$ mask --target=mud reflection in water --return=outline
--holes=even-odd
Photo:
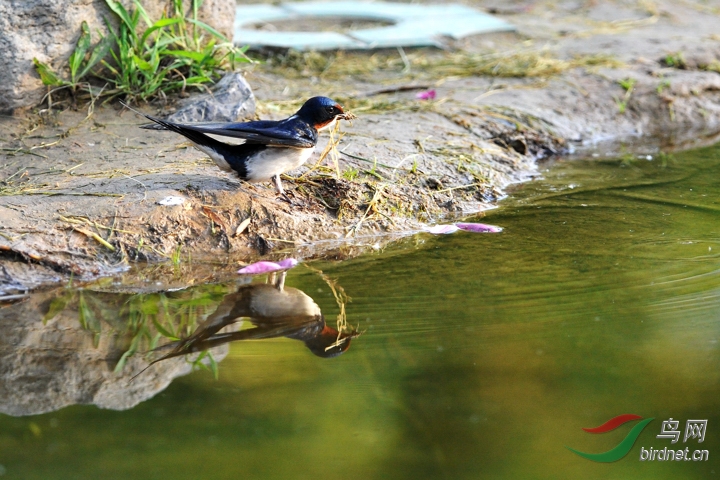
[[[0,388],[0,412],[15,416],[32,415],[53,411],[74,404],[94,404],[102,408],[121,410],[130,408],[164,390],[174,378],[205,367],[218,376],[218,362],[228,354],[228,342],[285,337],[301,341],[315,355],[328,358],[340,355],[349,348],[351,339],[359,334],[345,324],[344,309],[338,320],[338,329],[328,326],[319,306],[300,289],[285,286],[286,272],[267,276],[267,283],[203,285],[187,289],[129,294],[96,290],[65,288],[32,295],[25,300],[0,310]]]

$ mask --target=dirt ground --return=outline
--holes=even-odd
[[[207,262],[229,272],[258,257],[301,256],[349,256],[419,230],[425,225],[478,213],[499,201],[509,185],[538,176],[538,160],[570,154],[603,156],[646,153],[713,142],[720,128],[720,3],[707,1],[587,1],[465,1],[470,5],[490,11],[517,26],[517,33],[482,35],[446,42],[447,49],[262,55],[264,62],[248,67],[246,75],[257,97],[259,118],[281,118],[293,112],[308,96],[325,95],[336,98],[359,117],[350,125],[342,124],[337,164],[329,154],[321,165],[315,165],[328,140],[327,133],[309,163],[283,180],[294,205],[279,200],[270,184],[243,184],[215,167],[210,160],[174,134],[137,129],[142,120],[112,106],[54,112],[40,111],[0,120],[0,299],[49,283],[109,275],[140,261]],[[184,199],[181,205],[165,206],[158,203],[170,195]],[[435,100],[417,100],[416,93],[433,89]],[[154,114],[168,109],[150,105],[141,108]]]

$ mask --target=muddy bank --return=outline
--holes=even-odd
[[[518,33],[472,37],[448,46],[449,50],[271,56],[245,73],[258,99],[258,116],[277,119],[292,113],[306,97],[321,94],[335,98],[359,115],[353,125],[343,125],[336,164],[331,155],[315,166],[328,138],[326,133],[309,164],[289,176],[284,182],[295,205],[278,200],[271,184],[245,185],[218,170],[209,159],[173,134],[138,129],[140,119],[109,106],[88,110],[55,112],[1,120],[0,144],[0,295],[10,295],[47,283],[106,275],[145,261],[211,262],[228,271],[259,256],[287,255],[320,256],[379,244],[389,235],[417,231],[425,224],[478,212],[494,205],[509,185],[538,175],[537,159],[579,151],[585,154],[651,153],[660,148],[682,148],[710,140],[720,129],[720,39],[714,30],[720,18],[716,9],[690,2],[660,2],[629,5],[618,2],[556,4],[552,2],[514,3],[468,2],[492,10],[518,27]],[[417,90],[435,90],[436,100],[416,100]],[[180,205],[165,206],[158,203],[170,195],[183,199]]]

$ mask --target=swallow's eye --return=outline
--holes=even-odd
[[[326,106],[326,110],[329,114],[333,115],[337,113],[337,111],[336,107],[332,106],[328,106],[327,108]]]

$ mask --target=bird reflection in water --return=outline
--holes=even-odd
[[[208,316],[190,337],[160,347],[155,351],[171,351],[154,361],[150,365],[169,358],[203,351],[233,341],[285,337],[301,341],[315,355],[326,358],[338,356],[348,350],[352,338],[359,336],[359,332],[338,330],[327,325],[319,307],[313,299],[300,290],[284,286],[286,271],[278,274],[270,274],[266,284],[253,284],[240,286],[236,292],[226,295],[215,311]],[[224,328],[241,322],[247,318],[254,325],[250,328],[227,332],[219,332]]]

